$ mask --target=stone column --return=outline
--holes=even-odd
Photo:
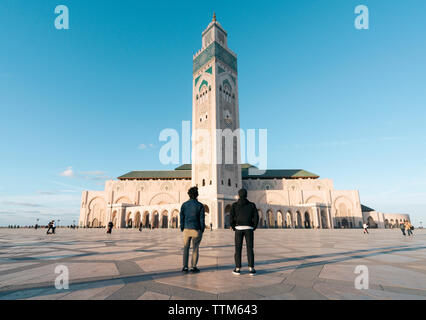
[[[334,227],[333,219],[332,216],[331,211],[331,207],[327,207],[327,217],[329,221],[328,222],[330,229],[333,229]]]

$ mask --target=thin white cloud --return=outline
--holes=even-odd
[[[144,144],[141,144],[137,147],[139,148],[137,149],[144,150],[148,147]]]
[[[43,206],[37,203],[22,202],[18,201],[2,201],[1,203],[5,205],[15,206],[30,207],[43,207]]]
[[[66,177],[74,177],[74,173],[72,169],[72,167],[68,167],[65,171],[61,172],[60,175]]]

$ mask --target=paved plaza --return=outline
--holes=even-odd
[[[310,230],[260,229],[255,232],[256,276],[250,276],[245,264],[240,276],[233,275],[233,234],[231,230],[206,231],[201,244],[199,265],[201,274],[181,274],[182,233],[175,229],[142,230],[130,229],[114,230],[112,235],[107,235],[104,229],[82,229],[78,230],[58,229],[56,235],[45,235],[46,230],[0,229],[0,299],[174,299],[178,300],[193,299],[426,299],[426,230],[415,230],[414,237],[404,238],[399,230],[370,230],[370,235],[364,235],[361,230]],[[355,269],[359,265],[367,265],[369,273],[369,290],[357,290],[354,285]],[[58,264],[69,268],[69,290],[59,290],[55,288],[55,268]],[[242,257],[246,262],[245,252]]]

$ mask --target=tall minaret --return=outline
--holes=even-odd
[[[214,13],[213,19],[202,34],[202,49],[196,53],[193,59],[193,114],[192,119],[193,127],[192,158],[192,184],[198,186],[200,195],[199,199],[208,206],[209,213],[206,217],[206,224],[212,223],[214,228],[229,227],[229,206],[236,198],[237,192],[242,186],[240,160],[239,123],[237,57],[227,46],[227,33],[217,21]]]

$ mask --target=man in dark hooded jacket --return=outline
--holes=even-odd
[[[231,205],[230,222],[232,228],[235,232],[235,263],[236,267],[233,271],[234,274],[239,275],[241,267],[241,257],[243,240],[245,237],[247,250],[248,264],[250,271],[250,275],[254,275],[256,272],[254,268],[254,231],[256,230],[259,220],[258,211],[255,204],[247,200],[247,190],[243,188],[239,190],[239,200]]]

